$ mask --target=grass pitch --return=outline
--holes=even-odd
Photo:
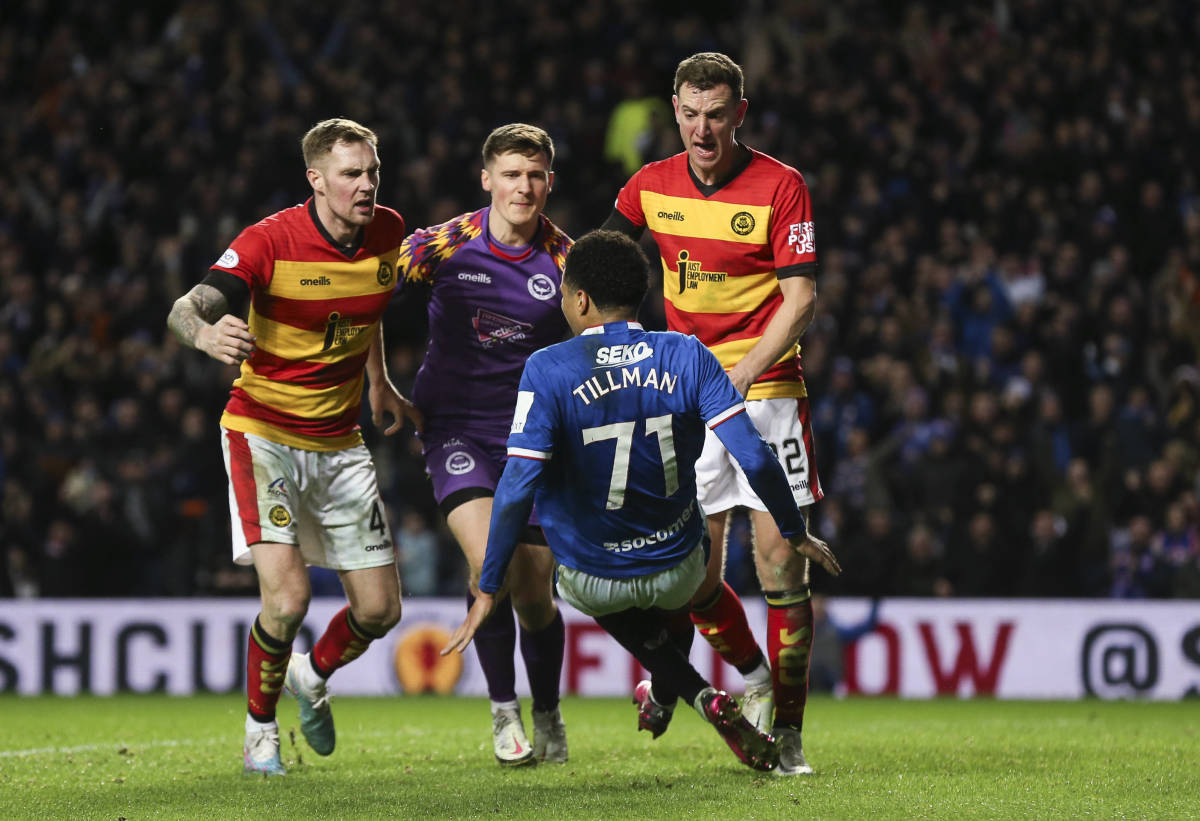
[[[634,708],[624,699],[567,699],[564,705],[572,759],[567,765],[503,770],[493,762],[486,702],[480,699],[421,697],[335,699],[339,746],[330,758],[317,757],[298,734],[295,703],[285,695],[279,713],[287,777],[268,779],[241,775],[243,700],[239,696],[175,697],[160,696],[0,698],[0,818],[144,819],[281,819],[418,818],[640,819],[1011,818],[1194,818],[1200,816],[1200,702],[1160,703],[845,700],[810,699],[804,746],[818,774],[805,778],[768,777],[740,766],[714,731],[690,710],[680,709],[668,733],[656,741],[637,731]]]

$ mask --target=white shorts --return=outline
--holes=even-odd
[[[253,435],[222,428],[222,447],[229,483],[229,498],[234,562],[248,566],[253,562],[249,546],[261,542],[298,545],[305,563],[342,571],[393,564],[395,553],[386,514],[378,489],[375,468],[369,452],[362,444],[342,450],[322,452],[294,448]]]
[[[559,564],[557,568],[558,581],[556,586],[560,596],[579,611],[593,618],[633,608],[648,609],[656,607],[668,610],[677,610],[687,605],[705,577],[707,563],[703,542],[688,554],[684,560],[674,567],[643,576],[616,578],[597,577]]]
[[[797,506],[802,508],[812,504],[823,496],[817,474],[807,398],[769,398],[745,401],[746,411],[755,427],[777,455],[786,472]],[[765,512],[767,508],[754,492],[740,466],[711,429],[707,429],[703,451],[695,466],[699,503],[707,516],[741,506]]]

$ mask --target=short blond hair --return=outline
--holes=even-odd
[[[307,168],[313,168],[319,159],[330,153],[335,145],[340,142],[352,143],[365,142],[377,149],[378,136],[370,129],[352,120],[344,118],[330,118],[317,123],[305,134],[301,141],[302,154]]]
[[[523,123],[512,123],[495,128],[485,141],[482,150],[482,156],[485,167],[498,156],[512,152],[531,157],[540,152],[546,155],[548,166],[552,168],[555,154],[554,144],[549,134],[543,128]]]

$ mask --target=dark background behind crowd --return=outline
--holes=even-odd
[[[813,194],[820,260],[818,317],[802,342],[826,500],[816,506],[815,528],[839,553],[845,576],[815,580],[824,593],[869,595],[1200,597],[1200,187],[1200,7],[1185,1],[1033,0],[952,3],[785,0],[736,4],[586,0],[510,4],[348,0],[326,7],[193,0],[161,5],[31,0],[4,3],[0,35],[0,597],[253,594],[254,574],[229,562],[228,513],[216,423],[235,371],[179,346],[164,326],[170,303],[199,280],[241,227],[308,196],[297,140],[314,121],[344,114],[380,133],[384,203],[399,209],[412,229],[481,206],[478,145],[494,125],[522,120],[546,127],[559,148],[549,216],[576,237],[603,222],[621,185],[640,163],[679,151],[668,102],[675,63],[697,50],[724,50],[745,66],[750,110],[738,138],[801,169]],[[440,524],[411,432],[386,440],[367,429],[391,513],[407,594],[461,593],[463,560]],[[419,293],[394,300],[386,322],[392,378],[407,392],[423,349],[423,302]],[[729,577],[743,592],[754,587],[743,520],[735,527]],[[653,294],[646,321],[662,326]]]

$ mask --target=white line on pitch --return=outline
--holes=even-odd
[[[64,755],[100,751],[108,751],[117,752],[123,749],[136,751],[147,748],[161,748],[222,745],[235,743],[230,737],[202,739],[167,739],[155,741],[126,743],[122,742],[98,744],[88,744],[60,747],[44,747],[19,750],[0,750],[0,759],[37,756],[42,755]],[[429,731],[422,728],[406,728],[391,732],[379,730],[355,733],[354,738],[377,738],[394,736],[400,734],[407,736],[427,734]]]
[[[40,755],[62,755],[105,750],[118,751],[124,749],[131,749],[209,745],[227,743],[229,739],[195,739],[167,739],[165,740],[136,743],[115,743],[78,745],[66,747],[45,747],[20,750],[0,750],[0,758],[19,757],[26,757]]]

